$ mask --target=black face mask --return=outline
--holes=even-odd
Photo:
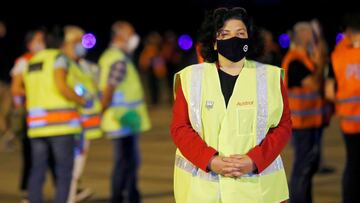
[[[249,44],[249,40],[246,38],[232,37],[232,38],[224,40],[217,40],[217,49],[220,54],[229,60],[233,62],[237,62],[244,58],[246,55],[248,51]]]

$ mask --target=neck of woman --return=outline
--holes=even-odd
[[[222,70],[226,73],[234,76],[237,75],[239,75],[241,71],[243,68],[245,61],[245,57],[239,61],[237,62],[233,62],[231,61],[219,54],[218,59],[219,57],[219,61],[220,69]]]

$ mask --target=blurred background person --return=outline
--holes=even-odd
[[[29,135],[32,151],[32,164],[28,189],[30,202],[43,202],[43,196],[42,189],[45,179],[45,175],[49,157],[53,157],[56,176],[56,189],[54,202],[63,203],[67,201],[69,193],[73,170],[75,141],[73,137],[81,132],[80,117],[76,107],[78,105],[86,105],[88,101],[85,97],[78,96],[68,82],[73,75],[71,67],[72,60],[76,60],[80,57],[76,53],[76,44],[70,43],[65,32],[65,38],[60,40],[61,36],[54,37],[59,44],[54,46],[62,49],[46,49],[39,52],[30,59],[28,65],[23,74],[23,79],[25,87],[26,105],[28,115],[27,119],[28,123],[28,137]]]
[[[360,169],[360,102],[360,13],[354,13],[352,14],[348,14],[345,18],[345,26],[346,24],[345,37],[339,43],[332,52],[331,61],[333,68],[329,75],[330,77],[327,82],[326,93],[327,98],[335,102],[336,106],[336,113],[340,118],[340,124],[346,148],[346,156],[345,167],[342,179],[342,202],[347,203],[358,202],[357,185],[360,181],[360,177],[359,173]]]
[[[317,19],[314,19],[310,21],[310,23],[313,31],[314,45],[319,52],[320,63],[323,67],[322,66],[323,72],[323,76],[322,81],[323,81],[327,78],[329,74],[330,64],[329,50],[328,45],[325,39],[322,27],[320,23]],[[323,154],[323,136],[320,136],[320,159],[319,168],[317,172],[320,174],[327,174],[335,172],[335,168],[327,165]],[[324,101],[323,99],[324,104],[323,113],[324,124],[324,128],[329,126],[334,110],[333,104],[329,101],[325,99]],[[321,94],[325,97],[324,89],[323,87]]]
[[[263,44],[262,50],[260,54],[260,56],[256,57],[256,60],[260,62],[277,66],[280,66],[281,64],[281,60],[282,58],[278,44],[274,42],[273,35],[270,31],[263,28],[261,29],[260,30],[260,37],[261,41]]]
[[[68,203],[75,202],[81,202],[91,197],[94,193],[93,189],[81,186],[82,180],[82,176],[84,172],[90,149],[91,142],[102,137],[103,133],[100,127],[101,121],[101,105],[98,90],[98,85],[97,81],[98,75],[98,65],[84,58],[84,56],[77,61],[77,63],[79,70],[76,75],[76,83],[74,85],[75,92],[80,96],[84,96],[91,101],[85,106],[78,106],[78,112],[79,110],[82,129],[81,134],[75,137],[75,159],[73,172],[73,176],[69,199]]]
[[[99,138],[103,135],[100,127],[101,117],[100,119],[101,108],[96,81],[94,73],[97,73],[96,69],[96,65],[85,59],[87,51],[83,46],[82,42],[85,31],[77,26],[69,25],[64,27],[64,34],[63,55],[59,56],[57,66],[66,68],[70,73],[68,80],[70,87],[72,87],[77,95],[86,99],[86,105],[77,105],[77,109],[80,115],[80,120],[82,129],[81,133],[75,135],[75,148],[74,146],[75,155],[73,172],[71,186],[69,194],[68,203],[74,203],[89,198],[93,193],[90,188],[84,188],[80,187],[80,180],[84,170],[87,157],[90,147],[90,140]]]
[[[163,59],[165,62],[165,66],[167,70],[167,81],[169,93],[168,94],[170,103],[172,103],[173,99],[173,82],[174,74],[180,69],[179,67],[181,59],[181,54],[177,46],[177,38],[176,34],[172,31],[166,31],[163,38],[164,40],[161,50],[161,55]]]
[[[150,92],[150,98],[151,104],[156,106],[161,100],[162,97],[161,90],[165,88],[162,86],[162,82],[166,75],[167,75],[167,71],[165,62],[161,52],[162,46],[163,41],[161,35],[157,32],[150,32],[145,39],[144,43],[144,47],[140,55],[139,62],[140,69],[148,76],[147,79],[148,85]]]
[[[293,47],[288,50],[283,60],[282,66],[285,70],[285,75],[287,86],[289,99],[289,103],[293,125],[293,139],[295,158],[290,183],[290,202],[295,203],[312,202],[312,178],[318,169],[320,160],[320,143],[323,130],[324,122],[323,116],[324,100],[322,93],[323,81],[323,69],[324,65],[318,49],[314,44],[313,32],[310,23],[306,22],[297,22],[293,28]]]
[[[137,203],[141,201],[141,197],[138,188],[138,172],[140,164],[139,139],[140,133],[149,130],[151,127],[150,121],[145,103],[142,85],[139,79],[139,75],[134,65],[131,60],[130,55],[134,52],[138,45],[140,40],[133,26],[129,23],[125,21],[117,21],[112,26],[111,31],[112,33],[111,38],[110,47],[104,51],[99,60],[100,70],[100,81],[99,88],[101,92],[101,101],[103,113],[101,126],[105,134],[112,139],[114,159],[114,163],[111,181],[111,192],[110,203],[117,203],[124,202],[124,196],[126,193],[129,203]]]
[[[0,71],[0,132],[1,146],[7,151],[12,151],[14,148],[14,139],[15,137],[10,128],[10,113],[12,101],[11,98],[11,92],[10,87],[7,82],[7,77],[3,76],[8,73],[6,71]],[[5,70],[12,65],[10,59],[9,55],[10,45],[10,41],[7,35],[7,28],[5,22],[0,21],[0,69]]]
[[[11,91],[13,100],[14,108],[12,109],[12,113],[11,120],[10,124],[12,132],[19,138],[21,145],[22,157],[22,166],[20,188],[22,195],[23,201],[27,201],[27,196],[28,186],[31,164],[31,151],[30,140],[27,134],[26,118],[25,99],[25,90],[23,85],[22,76],[25,70],[28,65],[29,60],[37,53],[45,49],[46,47],[45,39],[45,35],[44,31],[39,29],[29,31],[25,36],[26,51],[23,55],[16,59],[14,67],[11,70],[10,74],[12,78],[11,83]]]

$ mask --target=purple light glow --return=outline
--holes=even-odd
[[[336,36],[336,44],[338,44],[344,37],[344,33],[338,33]]]
[[[82,39],[82,45],[85,47],[83,48],[89,49],[93,48],[95,46],[96,42],[96,37],[91,33],[87,33],[89,34],[85,34]]]
[[[290,36],[287,34],[284,33],[280,35],[278,40],[281,47],[282,48],[287,49],[285,48],[289,48],[291,40],[290,41]]]
[[[185,34],[184,34],[180,36],[178,40],[178,43],[179,47],[183,50],[187,50],[191,49],[192,45],[193,45],[193,41],[192,39],[189,35]]]

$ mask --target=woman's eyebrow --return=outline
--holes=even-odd
[[[230,32],[230,30],[226,29],[221,29],[220,32]]]
[[[235,30],[237,31],[246,31],[246,28],[239,28],[237,29]]]

